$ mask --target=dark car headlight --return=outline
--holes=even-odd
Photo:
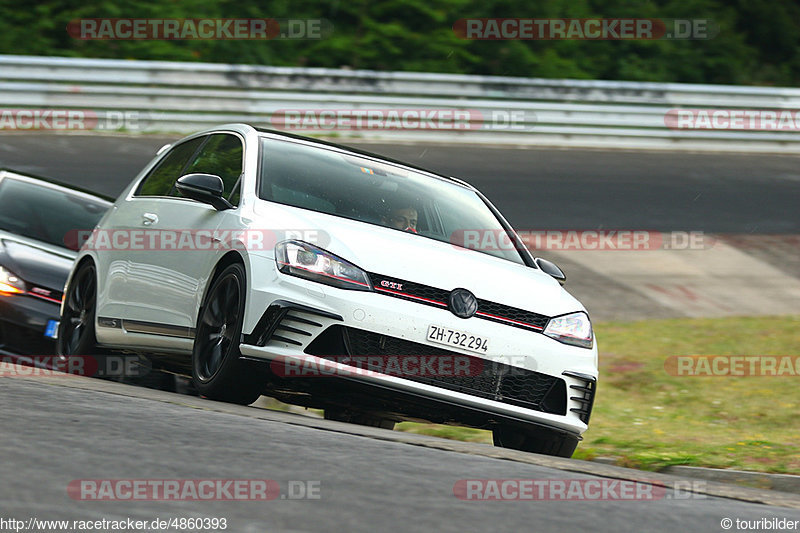
[[[321,283],[344,289],[371,291],[372,287],[366,272],[354,265],[320,248],[301,241],[284,241],[277,244],[275,248],[276,261],[280,272]]]
[[[26,285],[18,276],[1,266],[0,267],[0,293],[9,294],[18,294],[26,292]]]
[[[590,320],[587,314],[583,312],[577,312],[557,317],[551,318],[543,331],[544,335],[548,336],[562,343],[587,348],[592,348],[593,344],[593,332]]]

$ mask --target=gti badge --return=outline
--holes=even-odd
[[[392,282],[386,280],[382,280],[380,283],[381,286],[386,288],[398,290],[402,290],[402,283]]]
[[[457,288],[452,291],[449,296],[448,307],[452,313],[461,318],[470,318],[477,312],[478,306],[477,300],[471,292],[462,288]]]

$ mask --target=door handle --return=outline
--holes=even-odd
[[[143,220],[142,224],[147,226],[155,224],[158,222],[158,217],[156,214],[152,213],[144,213],[142,216]]]

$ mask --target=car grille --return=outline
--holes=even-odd
[[[47,301],[59,304],[63,301],[63,293],[58,290],[50,289],[40,286],[29,286],[27,293],[30,296]]]
[[[375,290],[382,294],[444,309],[448,307],[448,302],[450,291],[370,272],[369,276]],[[481,299],[478,299],[478,309],[475,317],[500,323],[532,331],[543,331],[550,317],[521,309]],[[389,286],[385,287],[387,281]]]
[[[469,375],[403,375],[397,376],[413,381],[508,404],[545,412],[562,415],[566,414],[566,385],[563,379],[545,374],[468,355],[452,352],[423,344],[354,328],[336,325],[329,328],[305,350],[307,353],[331,360],[341,361],[341,355],[334,355],[328,347],[334,346],[337,340],[342,338],[346,354],[352,356],[442,356],[469,360],[468,367],[481,370]],[[371,367],[368,358],[363,368],[380,372],[383,367]]]

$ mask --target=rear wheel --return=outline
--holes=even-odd
[[[72,278],[69,286],[66,291],[64,308],[58,329],[56,348],[57,355],[65,356],[94,354],[97,350],[97,344],[95,332],[96,298],[96,269],[90,261],[80,267]]]
[[[367,426],[393,430],[395,425],[395,421],[364,413],[352,412],[347,410],[338,408],[330,408],[324,410],[324,419],[350,423]]]
[[[493,431],[493,440],[495,446],[535,453],[570,458],[578,444],[578,437],[560,432],[541,428],[527,429],[511,426],[498,426]]]
[[[246,284],[244,267],[240,264],[236,263],[225,268],[211,285],[199,314],[192,356],[192,373],[194,385],[199,393],[211,399],[246,405],[254,402],[260,396],[264,386],[261,374],[247,362],[240,359],[239,345],[244,317]]]

